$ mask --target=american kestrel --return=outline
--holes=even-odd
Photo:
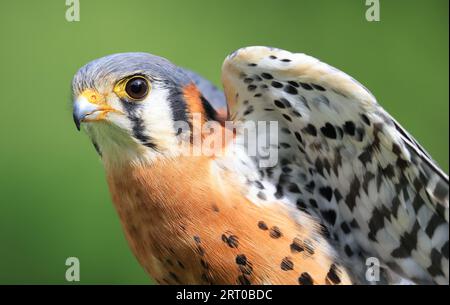
[[[352,77],[310,56],[267,47],[247,47],[234,52],[225,59],[222,70],[224,94],[205,79],[160,57],[144,53],[126,53],[107,56],[90,62],[78,71],[73,80],[73,117],[78,128],[82,127],[91,139],[103,162],[110,191],[130,247],[140,263],[155,281],[165,284],[342,284],[393,283],[449,284],[449,226],[448,177],[435,163],[427,153],[376,101],[373,95]],[[198,131],[202,140],[207,138],[202,127],[210,122],[220,133],[229,134],[226,121],[247,126],[246,132],[235,129],[215,154],[186,154],[180,146],[194,150],[200,145],[191,135]],[[249,150],[248,135],[253,133],[268,146],[252,155]],[[228,116],[221,115],[215,110],[226,101]],[[266,151],[276,151],[276,162],[268,162]],[[377,267],[378,262],[381,271],[378,278],[367,269]],[[178,127],[184,124],[192,129],[188,135]]]

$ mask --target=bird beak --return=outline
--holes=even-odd
[[[112,108],[107,105],[106,102],[105,97],[101,95],[97,92],[89,89],[84,91],[75,101],[73,107],[73,116],[74,122],[78,130],[80,130],[80,126],[82,122],[88,122],[99,121],[104,120],[108,112],[119,112]]]

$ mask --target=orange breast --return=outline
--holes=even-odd
[[[128,241],[135,255],[150,276],[160,283],[175,284],[349,284],[350,280],[345,270],[336,263],[325,242],[316,231],[315,225],[310,220],[307,225],[301,225],[276,204],[260,207],[250,202],[239,192],[240,186],[235,184],[235,180],[226,173],[220,176],[211,174],[212,159],[201,157],[181,157],[170,160],[162,160],[146,167],[128,167],[108,172],[107,177],[113,199],[122,223]]]

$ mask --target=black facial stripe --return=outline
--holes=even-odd
[[[169,90],[169,95],[168,99],[172,112],[172,116],[174,121],[180,121],[189,122],[187,114],[187,107],[185,101],[184,103],[183,94],[178,87],[170,87]]]
[[[129,117],[133,124],[133,129],[132,127],[134,137],[138,139],[142,144],[148,147],[156,150],[156,144],[154,144],[148,136],[143,133],[144,127],[143,121],[139,117],[133,116],[129,116]]]
[[[126,111],[128,117],[132,123],[132,126],[133,136],[140,141],[143,145],[155,150],[157,149],[157,148],[156,144],[152,142],[152,139],[148,136],[144,134],[145,126],[143,120],[137,115],[136,111],[140,106],[139,104],[131,103],[124,101],[123,104]]]

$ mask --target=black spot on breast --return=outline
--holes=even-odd
[[[282,261],[280,266],[283,271],[287,271],[295,269],[294,268],[294,264],[291,259],[292,258],[286,257],[282,259]]]
[[[280,238],[282,236],[282,232],[280,230],[277,226],[273,226],[272,228],[271,226],[269,233],[270,231],[270,237],[276,239]]]
[[[236,262],[236,264],[241,265],[246,265],[247,263],[247,259],[245,255],[244,254],[240,254],[238,255],[237,255],[235,260]]]
[[[321,131],[324,136],[332,139],[336,139],[337,136],[336,131],[333,125],[329,123],[326,123],[325,126],[321,127]]]
[[[277,57],[273,55],[270,55],[269,58],[272,59],[277,59]]]
[[[298,279],[300,285],[313,285],[313,280],[309,273],[305,272],[303,273],[302,273]]]
[[[238,248],[239,244],[238,237],[234,235],[227,236],[226,234],[222,234],[222,238],[221,236],[222,241],[226,243],[230,248]]]
[[[258,224],[258,228],[262,230],[268,230],[268,228],[267,224],[263,221],[259,221]]]
[[[291,62],[291,60],[289,59],[284,58],[286,59],[281,59],[282,62]]]
[[[248,66],[252,67],[256,67],[258,65],[255,63],[249,63]]]
[[[293,242],[290,245],[290,249],[292,253],[298,253],[304,251],[304,249],[302,241],[298,238],[294,238]]]
[[[342,281],[341,280],[337,273],[337,266],[336,268],[335,264],[332,264],[328,273],[327,274],[327,278],[334,284],[338,284]]]

